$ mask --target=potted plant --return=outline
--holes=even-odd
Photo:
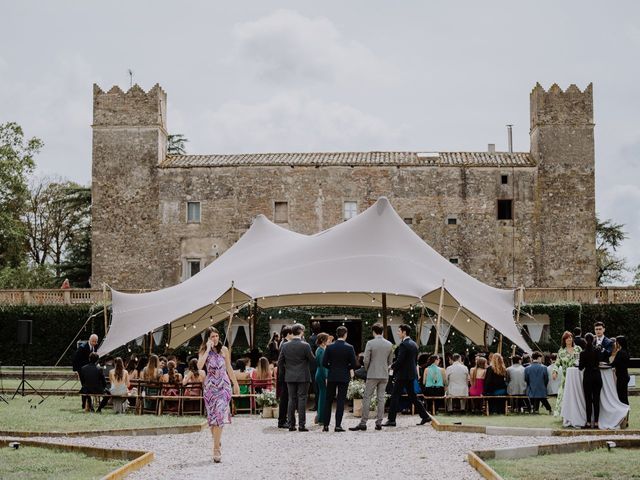
[[[277,409],[275,408],[278,404],[275,391],[271,390],[263,390],[262,392],[256,395],[256,404],[260,407],[262,407],[262,418],[277,418]]]
[[[349,400],[353,400],[353,404],[354,416],[359,417],[362,415],[362,399],[364,394],[365,386],[365,382],[359,379],[355,379],[350,381],[348,386],[347,393],[347,397]]]

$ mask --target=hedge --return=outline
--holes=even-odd
[[[54,365],[64,350],[71,342],[90,315],[98,313],[80,333],[79,339],[86,340],[91,333],[96,333],[103,339],[103,319],[100,305],[54,306],[0,306],[0,360],[3,365],[20,365],[22,358],[21,348],[16,341],[17,319],[33,319],[33,344],[26,348],[27,365]],[[637,326],[637,320],[640,316],[640,304],[618,304],[584,305],[567,303],[563,304],[534,304],[523,307],[523,311],[529,314],[549,314],[552,340],[547,344],[538,344],[541,351],[554,352],[558,350],[560,338],[565,330],[570,330],[580,325],[584,332],[593,331],[593,322],[604,321],[607,336],[627,335],[631,356],[640,357],[640,330]],[[378,309],[329,307],[290,308],[260,309],[256,335],[256,347],[265,352],[269,339],[269,320],[280,318],[292,319],[305,325],[308,331],[313,316],[340,316],[345,315],[358,317],[365,323],[362,327],[362,347],[371,336],[371,325],[380,320]],[[482,346],[467,345],[463,336],[453,328],[446,346],[447,351],[462,353],[487,349]],[[196,352],[201,339],[197,335],[187,346],[177,349],[176,353]],[[416,329],[419,316],[417,311],[402,312],[405,321]],[[76,346],[72,346],[59,364],[69,366]],[[247,347],[233,347],[234,357],[247,352]],[[502,352],[509,352],[511,343],[505,340]],[[421,351],[433,351],[433,344],[421,347]],[[126,356],[128,352],[125,347],[114,353]],[[489,349],[495,352],[498,344],[497,339]],[[223,337],[226,323],[218,325]],[[130,346],[133,352],[141,350],[132,342]],[[159,348],[155,353],[162,353],[163,348]],[[246,315],[248,311],[241,311],[240,315]],[[431,328],[427,322],[425,328]]]

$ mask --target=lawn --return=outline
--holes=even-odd
[[[566,454],[558,454],[544,455],[513,460],[488,460],[487,463],[500,475],[506,480],[529,479],[564,480],[611,479],[625,479],[640,478],[640,471],[638,467],[640,463],[640,450],[634,449],[621,449],[617,448],[610,451],[604,449]]]
[[[27,380],[36,390],[45,389],[53,389],[72,390],[79,391],[80,387],[80,382],[75,378],[67,380],[51,379],[31,379],[27,378]],[[2,379],[0,386],[3,387],[5,391],[10,391],[12,395],[16,388],[17,388],[21,381],[20,379]],[[25,384],[25,391],[29,391],[31,389]]]
[[[551,428],[558,429],[562,429],[562,421],[560,417],[556,417],[548,414],[541,405],[540,410],[541,414],[520,414],[498,415],[458,415],[438,414],[436,417],[439,422],[450,424],[460,422],[464,425],[484,425],[512,427]],[[640,428],[640,397],[629,397],[631,410],[630,409],[629,429],[636,429]],[[553,408],[556,398],[548,398]]]
[[[176,426],[200,424],[204,419],[199,416],[187,416],[181,417],[166,415],[161,416],[151,415],[136,415],[129,413],[122,415],[117,415],[108,407],[102,414],[86,413],[81,410],[80,400],[79,396],[67,397],[58,397],[52,396],[46,399],[44,403],[39,406],[40,396],[30,396],[22,397],[18,396],[7,404],[0,402],[0,430],[18,431],[53,432],[155,427]]]
[[[39,447],[23,446],[16,450],[10,447],[0,447],[0,478],[4,480],[13,480],[24,479],[37,480],[60,479],[71,480],[98,479],[103,477],[110,472],[126,464],[127,460],[103,460],[88,456],[82,453],[75,453]]]

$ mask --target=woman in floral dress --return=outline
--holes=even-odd
[[[203,391],[204,401],[207,413],[207,419],[213,436],[213,459],[215,463],[221,462],[221,438],[223,424],[231,422],[230,403],[232,395],[231,385],[233,382],[233,394],[239,394],[239,387],[231,366],[229,350],[221,344],[218,330],[210,326],[206,331],[208,340],[201,345],[198,360],[198,369],[204,369],[206,373]]]
[[[554,408],[554,416],[559,416],[561,412],[563,395],[567,372],[568,367],[575,367],[578,363],[580,354],[583,349],[579,346],[574,344],[574,338],[572,333],[566,330],[562,336],[561,347],[557,355],[556,365],[562,370],[562,379],[559,387],[555,405]]]

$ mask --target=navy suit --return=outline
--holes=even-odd
[[[547,367],[538,362],[534,362],[525,368],[525,380],[527,384],[527,396],[531,399],[533,407],[533,411],[538,412],[540,403],[549,411],[551,411],[551,407],[547,399],[548,372]]]
[[[328,426],[330,421],[332,404],[335,397],[336,400],[336,427],[341,427],[348,384],[351,377],[350,370],[355,369],[357,365],[354,348],[344,340],[339,339],[332,344],[326,347],[323,359],[323,367],[328,368],[327,383],[326,402],[324,420],[324,426]]]
[[[596,351],[598,351],[599,361],[609,363],[609,359],[612,353],[613,347],[614,342],[610,339],[608,337],[604,336],[599,349],[597,347],[597,337],[594,337],[594,346],[596,346]]]
[[[388,422],[395,423],[397,413],[401,396],[406,392],[409,400],[415,407],[416,410],[422,419],[429,419],[430,417],[426,411],[422,403],[418,401],[414,388],[414,383],[417,377],[417,362],[418,348],[415,342],[411,339],[406,337],[397,348],[397,352],[396,359],[391,366],[393,373],[393,387],[391,395],[388,419]]]

